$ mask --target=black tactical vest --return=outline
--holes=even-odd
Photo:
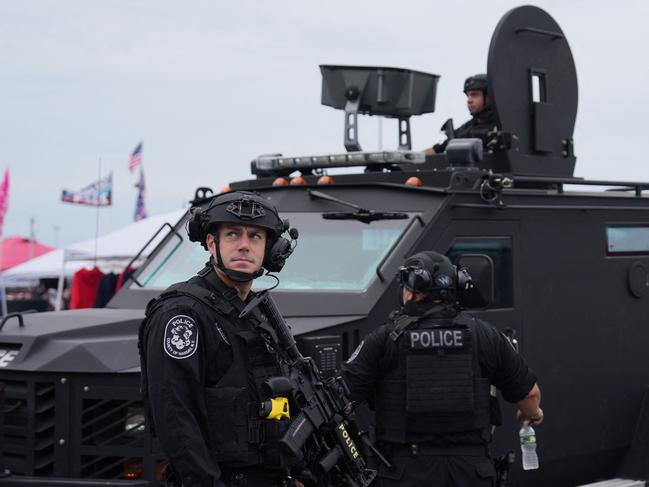
[[[391,337],[398,351],[398,366],[390,369],[379,381],[376,399],[377,425],[377,436],[383,441],[404,442],[409,433],[420,434],[434,434],[464,432],[479,430],[490,426],[490,380],[481,377],[477,348],[474,319],[460,315],[453,319],[438,319],[422,318],[420,322],[412,319],[412,324],[400,333]]]
[[[173,297],[184,296],[190,297],[202,303],[210,317],[210,323],[203,326],[200,332],[209,332],[207,326],[213,326],[212,330],[232,351],[232,365],[224,371],[215,385],[204,387],[204,391],[209,423],[209,436],[216,461],[227,467],[247,467],[261,464],[266,468],[283,468],[278,441],[288,428],[289,420],[267,420],[260,417],[259,410],[261,402],[269,398],[260,396],[261,384],[268,378],[283,375],[276,354],[250,322],[237,318],[240,310],[231,299],[236,295],[216,279],[213,271],[204,270],[187,282],[173,285],[147,306],[146,317],[150,316],[164,301]],[[141,352],[142,372],[142,391],[147,415],[150,421],[148,404],[145,359]],[[212,287],[221,292],[212,292],[196,283],[196,279],[206,279]],[[145,322],[139,330],[141,342]]]

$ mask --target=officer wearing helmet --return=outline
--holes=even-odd
[[[459,296],[473,285],[466,269],[457,270],[445,256],[426,250],[408,258],[399,271],[401,307],[390,315],[388,322],[369,333],[342,368],[354,401],[367,401],[376,413],[376,434],[380,449],[391,459],[392,467],[379,466],[379,485],[411,487],[436,486],[493,486],[495,471],[489,451],[493,424],[498,423],[500,412],[497,401],[490,393],[492,384],[500,390],[504,399],[518,404],[517,418],[520,423],[540,424],[544,417],[540,405],[540,391],[534,374],[506,337],[489,324],[459,310]]]
[[[454,138],[478,138],[482,140],[485,146],[489,140],[489,133],[497,129],[497,123],[495,115],[488,92],[488,83],[486,74],[477,74],[467,78],[465,81],[463,91],[467,98],[467,107],[472,118],[454,131],[453,134]],[[425,151],[427,155],[440,154],[445,151],[449,140],[437,144]]]
[[[277,443],[286,430],[288,419],[268,421],[260,416],[259,405],[266,399],[261,392],[261,385],[266,378],[284,374],[272,347],[266,344],[259,332],[245,319],[240,319],[239,314],[251,296],[252,281],[266,271],[279,272],[293,249],[292,242],[281,235],[288,230],[288,221],[281,219],[276,209],[269,201],[254,193],[238,191],[214,197],[206,206],[191,208],[188,226],[189,239],[200,243],[211,255],[208,263],[187,281],[173,285],[148,304],[145,318],[140,327],[139,338],[142,372],[142,388],[146,414],[168,462],[166,474],[167,486],[282,485],[286,478],[286,462]],[[291,239],[297,238],[297,232],[291,229]]]

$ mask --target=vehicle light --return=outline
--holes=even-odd
[[[129,479],[138,479],[143,477],[144,472],[143,463],[141,459],[130,459],[123,464],[123,474],[124,478]]]
[[[293,185],[305,185],[307,184],[306,180],[302,176],[298,176],[291,179],[290,184]]]
[[[310,156],[290,157],[285,157],[280,154],[262,155],[251,162],[251,172],[256,175],[267,176],[276,176],[280,170],[286,174],[285,170],[311,170],[319,168],[324,169],[342,167],[359,167],[371,165],[392,166],[402,164],[425,164],[425,152],[406,150],[397,150],[395,151],[374,151]]]
[[[420,178],[416,177],[413,176],[413,177],[408,178],[405,183],[406,185],[417,186],[423,186],[424,184],[422,180]]]
[[[127,416],[124,428],[125,433],[134,436],[140,436],[144,434],[145,430],[145,419],[143,409],[138,407],[130,407],[127,411]]]
[[[289,185],[289,183],[288,179],[282,177],[278,177],[273,181],[272,186],[282,186]]]
[[[233,191],[233,189],[229,186],[231,185],[228,185],[222,188],[221,189],[219,194],[223,194],[228,193]]]
[[[335,182],[333,177],[332,177],[328,175],[323,175],[318,179],[317,184],[320,185],[332,184]]]

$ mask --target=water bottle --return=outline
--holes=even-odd
[[[536,449],[537,444],[536,441],[535,431],[529,424],[529,422],[525,422],[519,432],[522,455],[522,464],[524,470],[531,470],[540,468]]]

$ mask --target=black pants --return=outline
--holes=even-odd
[[[276,470],[265,470],[261,468],[256,468],[252,468],[232,470],[226,469],[222,469],[221,481],[228,487],[280,487],[285,485],[286,481],[286,476],[285,472]],[[165,473],[165,487],[183,487],[183,483],[178,479],[179,478],[168,469]]]
[[[487,456],[433,455],[420,454],[415,456],[409,455],[394,455],[392,459],[393,467],[388,470],[382,464],[379,469],[377,486],[383,487],[493,487],[495,479],[495,470],[491,459]]]
[[[252,467],[247,469],[241,469],[233,470],[223,469],[222,474],[222,480],[227,486],[238,487],[275,487],[284,485],[286,478],[285,472],[277,470],[265,470],[259,467]]]

